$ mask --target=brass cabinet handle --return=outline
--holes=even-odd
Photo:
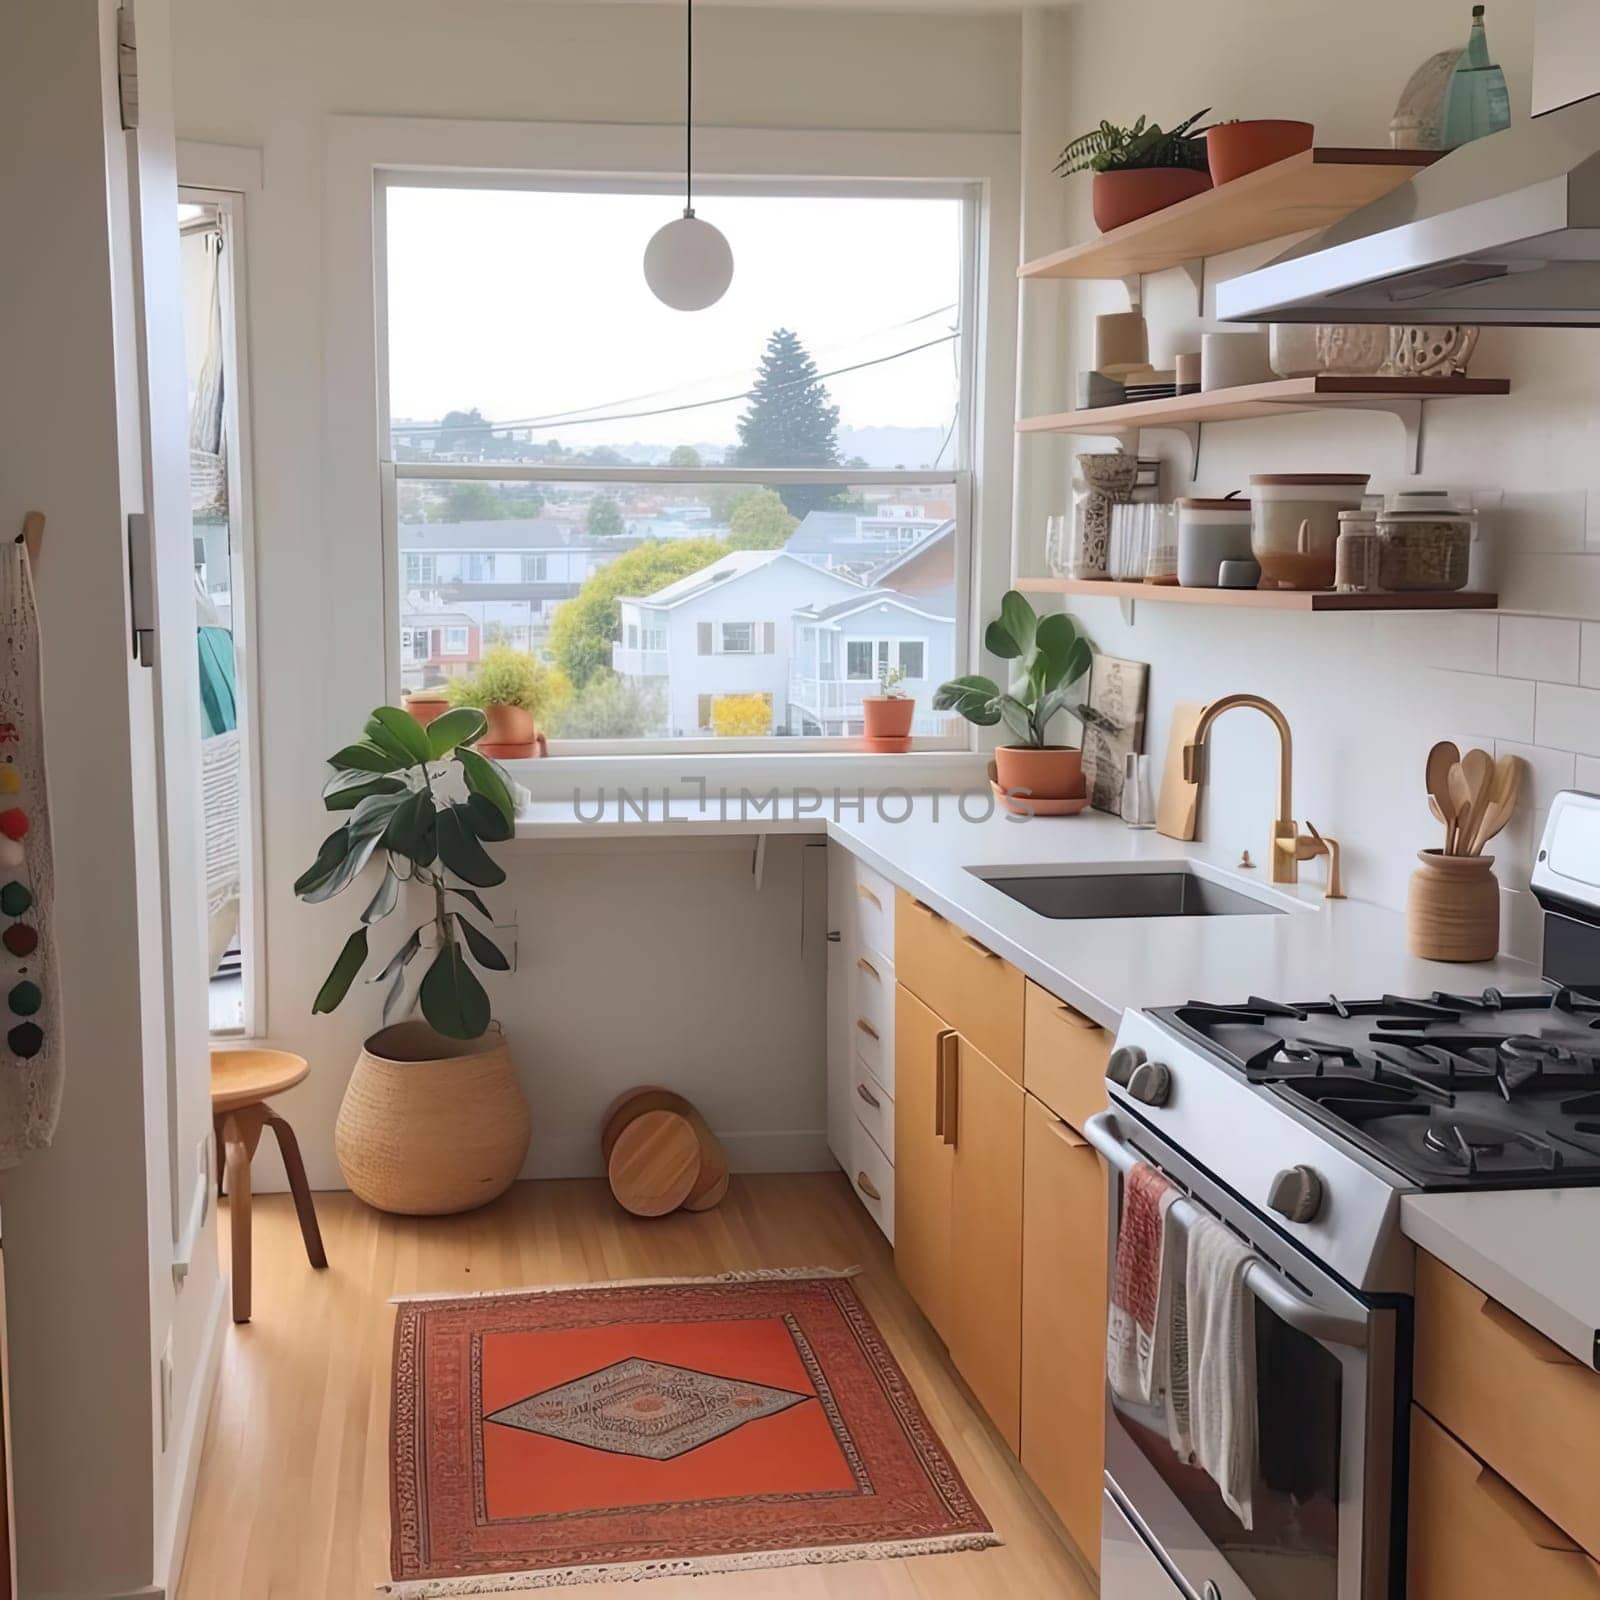
[[[856,891],[859,897],[870,901],[880,912],[883,908],[881,898],[869,887],[865,884],[857,882]]]
[[[944,920],[934,909],[918,899],[913,898],[910,902],[912,909],[925,916],[935,921],[940,921]]]
[[[939,1131],[945,1143],[950,1146],[957,1145],[959,1092],[960,1037],[954,1029],[940,1035],[941,1062],[944,1067],[940,1080],[942,1109],[939,1121]]]
[[[1069,1147],[1075,1149],[1081,1148],[1085,1149],[1090,1148],[1088,1141],[1067,1123],[1058,1119],[1052,1119],[1049,1125],[1051,1131]]]
[[[874,1109],[881,1109],[881,1102],[867,1088],[864,1084],[858,1081],[855,1086],[858,1096],[868,1105]]]
[[[947,1045],[953,1044],[959,1037],[955,1029],[940,1029],[936,1037],[935,1134],[946,1142],[950,1142],[945,1133],[945,1112],[946,1100],[945,1089],[949,1057],[954,1052],[947,1052]]]
[[[864,1018],[857,1018],[856,1027],[867,1034],[876,1041],[880,1041],[880,1036],[877,1030]]]
[[[877,968],[864,957],[858,957],[856,965],[858,969],[870,974],[874,979],[881,982],[881,975]]]
[[[881,1201],[882,1195],[873,1184],[864,1171],[858,1171],[856,1178],[856,1184],[863,1194],[875,1201]]]
[[[1582,1365],[1563,1348],[1493,1299],[1485,1296],[1479,1312],[1504,1333],[1519,1344],[1530,1357],[1544,1364],[1578,1366]]]
[[[992,960],[1000,960],[1000,957],[971,935],[964,933],[960,935],[962,942],[985,958]]]
[[[1085,1014],[1068,1004],[1058,1002],[1057,1011],[1069,1025],[1086,1030],[1095,1030],[1099,1028],[1099,1024]]]

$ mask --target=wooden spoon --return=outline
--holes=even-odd
[[[1459,748],[1452,742],[1445,741],[1434,744],[1428,755],[1425,772],[1425,780],[1430,799],[1430,806],[1436,818],[1446,825],[1447,832],[1456,808],[1451,801],[1449,783],[1449,772],[1460,760]]]
[[[1472,749],[1462,756],[1460,767],[1465,779],[1470,799],[1469,817],[1458,835],[1459,854],[1467,855],[1477,854],[1471,843],[1479,831],[1488,805],[1493,784],[1495,765],[1494,758],[1481,749]]]
[[[1470,841],[1470,854],[1479,855],[1490,840],[1504,828],[1516,809],[1523,777],[1523,763],[1519,757],[1507,756],[1496,760],[1488,803]]]

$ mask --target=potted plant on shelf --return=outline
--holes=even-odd
[[[425,687],[405,694],[403,698],[404,707],[421,725],[426,726],[449,710],[450,704],[446,685],[442,683]]]
[[[885,664],[879,671],[877,695],[863,696],[864,747],[870,751],[899,752],[909,749],[911,728],[915,710],[915,702],[902,686],[906,675],[902,667]]]
[[[1214,186],[1220,186],[1258,169],[1312,148],[1315,125],[1306,121],[1283,119],[1249,119],[1222,122],[1206,130],[1205,140],[1209,172]]]
[[[1093,170],[1092,202],[1095,224],[1103,233],[1198,194],[1212,186],[1204,130],[1194,127],[1209,111],[1208,107],[1166,130],[1142,116],[1129,128],[1105,121],[1065,146],[1054,171],[1061,175]]]
[[[430,896],[430,916],[416,925],[370,982],[388,984],[380,1029],[365,1041],[336,1120],[336,1156],[351,1190],[379,1210],[435,1215],[474,1208],[500,1195],[516,1177],[529,1146],[529,1115],[503,1035],[492,1029],[490,1001],[473,968],[506,972],[510,963],[491,935],[467,914],[470,909],[492,928],[494,918],[477,891],[504,882],[505,874],[484,846],[512,837],[515,809],[506,773],[477,749],[487,722],[478,708],[454,708],[425,726],[405,710],[382,706],[368,719],[363,738],[335,752],[322,794],[324,808],[345,818],[320,846],[315,861],[294,883],[295,894],[310,904],[329,900],[357,880],[374,861],[383,867],[375,889],[314,1000],[313,1013],[335,1011],[368,961],[369,930],[395,910],[408,884]],[[409,991],[408,967],[424,953],[429,958],[414,997],[422,1018],[395,1022]]]
[[[1015,812],[1079,810],[1087,803],[1080,748],[1048,743],[1049,726],[1060,711],[1069,710],[1082,721],[1092,716],[1085,705],[1068,703],[1072,690],[1091,668],[1093,650],[1070,616],[1056,613],[1040,619],[1025,596],[1013,590],[1003,596],[999,617],[988,624],[984,646],[993,655],[1016,663],[1015,675],[1005,691],[985,676],[958,677],[940,686],[933,703],[935,710],[953,710],[976,726],[989,727],[1003,721],[1017,742],[995,748],[993,774],[1003,804]]]
[[[487,721],[487,733],[480,746],[482,754],[499,759],[515,759],[547,754],[547,740],[537,723],[559,709],[568,692],[564,678],[557,670],[538,661],[532,654],[504,645],[494,645],[484,654],[475,672],[450,681],[446,692],[453,707],[481,709]]]

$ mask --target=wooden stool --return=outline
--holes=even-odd
[[[278,1142],[309,1260],[313,1268],[326,1268],[327,1261],[299,1147],[290,1124],[264,1103],[300,1082],[308,1075],[309,1063],[299,1055],[271,1049],[223,1049],[211,1051],[211,1098],[218,1153],[218,1195],[222,1195],[224,1174],[230,1205],[233,1322],[248,1323],[251,1315],[251,1198],[250,1165],[264,1127],[271,1126]]]

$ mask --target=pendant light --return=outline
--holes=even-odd
[[[720,299],[730,285],[734,262],[728,242],[718,229],[696,217],[692,203],[692,178],[693,0],[686,0],[685,207],[682,216],[661,227],[651,238],[645,250],[643,266],[647,284],[659,300],[675,310],[695,311],[707,308]]]

